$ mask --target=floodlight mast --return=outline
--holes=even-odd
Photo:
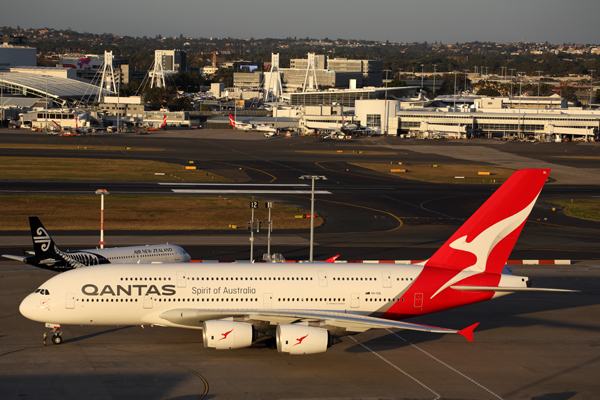
[[[314,261],[313,253],[314,237],[314,190],[315,180],[327,180],[326,176],[318,175],[303,175],[298,178],[301,179],[311,179],[312,183],[311,192],[311,212],[310,219],[311,217],[310,238],[310,244],[309,261],[312,262]]]

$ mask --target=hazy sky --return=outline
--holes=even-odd
[[[359,39],[398,42],[435,42],[450,43],[475,41],[512,42],[518,41],[564,43],[600,44],[600,0],[310,0],[209,0],[101,0],[97,1],[65,0],[18,0],[2,7],[0,26],[65,29],[69,27],[79,32],[106,33],[134,36],[178,36],[182,34],[187,37],[281,38],[294,37]]]

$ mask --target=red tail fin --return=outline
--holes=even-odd
[[[466,270],[493,273],[501,272],[511,252],[529,214],[535,203],[540,192],[550,173],[550,169],[531,169],[517,171],[470,217],[448,241],[427,261],[424,265],[459,270]]]
[[[230,114],[229,113],[230,126],[233,128],[235,128],[235,121],[232,115]]]
[[[162,128],[166,126],[167,115],[165,114],[163,118],[163,121],[161,125],[160,124],[160,128]]]

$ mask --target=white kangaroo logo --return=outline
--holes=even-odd
[[[36,234],[40,236],[34,236],[34,243],[38,244],[42,243],[42,244],[41,248],[43,252],[47,251],[49,247],[51,242],[51,238],[50,237],[44,228],[40,227],[38,227],[36,231]]]
[[[470,276],[485,272],[486,267],[489,255],[497,244],[517,228],[527,217],[531,211],[539,195],[539,193],[529,205],[519,212],[491,226],[482,232],[475,238],[471,242],[467,242],[467,235],[463,236],[452,242],[449,246],[454,249],[471,253],[477,258],[474,264],[465,268],[447,282],[430,297],[433,298],[440,292],[452,284]]]

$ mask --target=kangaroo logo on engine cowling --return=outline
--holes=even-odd
[[[125,285],[127,286],[117,285],[115,289],[110,285],[106,285],[101,288],[93,284],[87,284],[82,286],[81,290],[84,295],[91,296],[101,296],[105,295],[118,296],[125,295],[129,296],[136,295],[140,296],[147,295],[171,296],[176,294],[175,285],[164,285],[160,288],[155,285]]]

